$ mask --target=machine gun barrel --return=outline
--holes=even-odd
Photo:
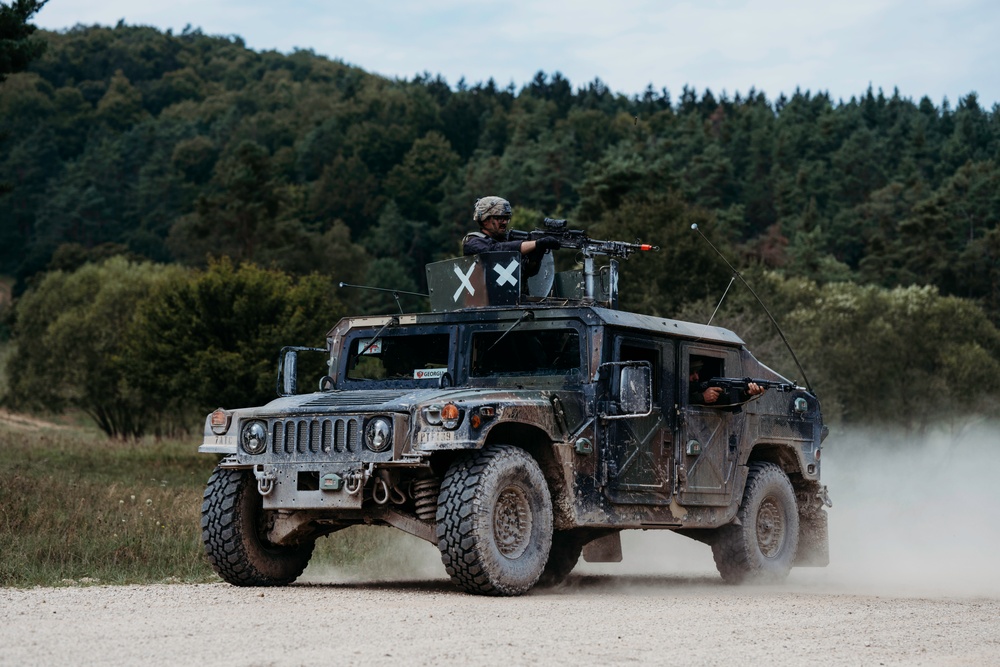
[[[544,237],[552,237],[558,240],[561,248],[582,250],[585,256],[604,255],[626,259],[635,252],[658,251],[660,247],[639,242],[633,243],[618,241],[599,240],[590,238],[585,230],[569,229],[566,219],[558,219],[544,218],[544,227],[528,232],[516,230],[511,230],[508,234],[508,240],[537,240]]]

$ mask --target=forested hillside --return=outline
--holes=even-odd
[[[10,188],[0,199],[0,272],[16,277],[18,293],[50,276],[113,256],[200,268],[223,256],[296,277],[318,272],[331,279],[421,291],[426,262],[457,254],[477,196],[505,195],[515,207],[515,227],[530,228],[545,215],[569,218],[595,236],[648,241],[664,248],[657,256],[632,259],[624,273],[627,306],[662,316],[708,316],[731,276],[715,255],[688,229],[693,221],[758,280],[784,318],[799,323],[821,387],[836,389],[834,403],[846,419],[870,418],[864,406],[893,387],[858,389],[859,379],[838,378],[828,340],[831,299],[841,304],[849,338],[862,311],[888,328],[893,317],[917,339],[918,321],[936,322],[937,343],[898,351],[900,355],[926,355],[906,369],[927,396],[978,381],[986,397],[1000,388],[990,374],[1000,367],[1000,166],[1000,106],[984,110],[972,91],[953,106],[868,90],[847,101],[805,91],[772,99],[757,91],[731,97],[686,88],[675,96],[651,89],[633,98],[613,93],[601,82],[574,82],[541,72],[523,88],[460,81],[453,87],[433,74],[392,81],[304,50],[288,55],[248,50],[240,39],[186,31],[178,35],[119,24],[49,33],[46,53],[0,86],[0,183]],[[340,294],[337,308],[377,310],[388,305],[358,294]],[[723,323],[756,317],[736,298]],[[746,336],[765,346],[771,333],[767,326],[751,326]],[[231,265],[214,266],[208,275],[238,275]],[[861,374],[883,359],[866,353]],[[150,284],[174,279],[148,273]],[[900,395],[902,411],[917,398]],[[322,315],[317,331],[331,323]]]

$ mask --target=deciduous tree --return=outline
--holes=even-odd
[[[14,350],[10,356],[8,401],[16,408],[52,412],[75,408],[84,411],[109,436],[122,438],[137,437],[159,428],[169,416],[168,405],[137,389],[135,378],[127,373],[126,349],[137,332],[136,311],[157,287],[182,278],[184,269],[146,263],[137,264],[115,256],[102,264],[87,264],[72,273],[57,271],[49,273],[17,302],[13,335]]]

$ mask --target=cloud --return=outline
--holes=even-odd
[[[989,0],[845,0],[835,3],[803,3],[790,0],[620,0],[615,4],[594,0],[489,0],[473,3],[454,0],[401,1],[332,4],[310,1],[281,5],[256,0],[138,4],[107,0],[61,0],[43,8],[37,24],[54,30],[78,23],[145,24],[180,31],[187,23],[210,34],[238,34],[253,48],[286,51],[303,47],[387,76],[408,78],[425,71],[442,75],[453,85],[463,76],[469,83],[493,78],[501,85],[527,83],[538,71],[563,73],[577,88],[599,77],[614,90],[636,95],[649,84],[678,93],[686,83],[700,90],[745,92],[752,86],[773,98],[796,89],[829,90],[836,100],[862,94],[870,84],[889,93],[895,85],[908,97],[956,98],[976,89],[987,106],[1000,100],[1000,80],[993,65],[1000,57],[1000,42],[993,33],[1000,22],[1000,5]]]

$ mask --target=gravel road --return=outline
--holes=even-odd
[[[0,664],[7,665],[289,665],[605,665],[628,664],[701,665],[977,665],[1000,664],[1000,593],[950,595],[889,580],[880,586],[839,581],[835,570],[795,570],[787,585],[771,587],[729,587],[711,570],[681,575],[638,573],[623,565],[584,565],[562,587],[517,598],[481,598],[457,592],[440,574],[398,581],[352,581],[333,572],[310,574],[303,583],[280,589],[243,589],[226,585],[78,586],[0,591]],[[638,539],[646,549],[663,546],[663,537]],[[636,538],[626,542],[626,553],[636,550]],[[640,570],[650,553],[638,553]]]
[[[457,592],[446,579],[435,547],[413,538],[399,544],[408,564],[407,571],[346,573],[310,567],[298,584],[281,589],[240,589],[225,584],[129,586],[76,585],[25,590],[0,589],[0,665],[287,666],[308,665],[723,665],[1000,665],[1000,526],[994,512],[1000,501],[995,462],[1000,432],[992,427],[919,442],[872,433],[841,441],[823,470],[835,503],[830,515],[831,565],[827,568],[794,570],[785,586],[729,587],[715,573],[708,546],[666,532],[623,533],[623,564],[582,564],[562,587],[507,599],[476,597]]]

